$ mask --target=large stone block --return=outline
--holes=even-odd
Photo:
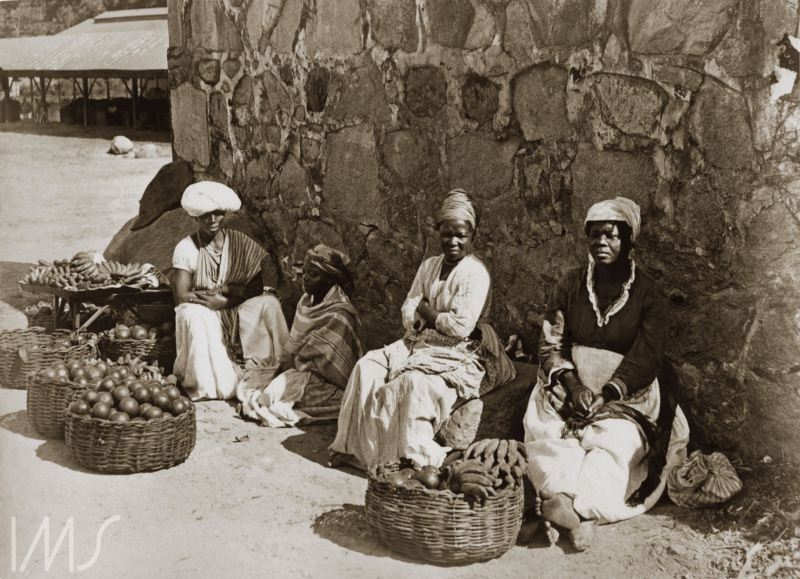
[[[261,199],[268,196],[273,163],[270,154],[263,154],[255,157],[247,163],[245,179],[244,193],[247,198],[256,199]]]
[[[272,188],[272,195],[276,196],[280,195],[281,199],[288,205],[292,207],[298,207],[304,203],[308,203],[307,180],[307,176],[305,171],[295,156],[290,155],[284,163],[278,177],[274,182]]]
[[[667,103],[669,98],[666,92],[654,82],[634,77],[614,74],[598,74],[595,80],[595,86],[601,105],[603,120],[627,134],[645,137],[651,136],[659,124],[662,112]]]
[[[532,7],[538,35],[547,46],[575,46],[585,44],[592,40],[606,20],[607,0],[528,0]]]
[[[199,77],[207,84],[214,85],[220,81],[220,63],[218,59],[202,59],[197,64],[197,69]]]
[[[140,229],[150,224],[166,212],[180,207],[181,199],[185,188],[194,182],[194,178],[189,162],[182,160],[178,160],[167,164],[161,168],[153,179],[147,186],[139,202],[139,216],[131,227],[131,232]]]
[[[800,228],[796,215],[784,204],[779,202],[761,209],[746,227],[745,243],[738,253],[732,265],[736,281],[751,287],[756,286],[771,286],[795,289],[800,268]]]
[[[490,80],[484,77],[476,75],[471,75],[467,77],[462,88],[462,102],[464,106],[467,117],[481,121],[490,121],[497,111],[499,102],[497,85]]]
[[[192,38],[195,47],[213,51],[240,52],[243,48],[241,37],[234,23],[228,16],[221,0],[207,0],[191,3],[191,14]]]
[[[415,0],[368,0],[367,7],[370,14],[371,31],[374,39],[388,49],[397,48],[410,52],[416,51],[418,43],[418,30],[416,24],[416,5]]]
[[[439,67],[429,66],[414,67],[408,73],[405,85],[406,91],[405,104],[414,115],[421,118],[435,116],[445,105],[447,101],[447,83],[443,72]]]
[[[305,87],[306,91],[307,109],[310,112],[322,112],[326,106],[330,79],[330,71],[324,67],[315,67],[308,74]]]
[[[480,199],[491,199],[509,190],[512,184],[513,172],[513,159],[519,144],[513,140],[501,143],[492,138],[482,134],[468,133],[448,141],[448,158],[450,173],[450,188],[461,188]]]
[[[302,220],[298,223],[295,241],[292,254],[292,264],[302,264],[308,250],[321,243],[333,248],[344,252],[348,251],[340,233],[330,225],[324,222],[316,220]]]
[[[263,35],[269,36],[275,26],[277,20],[283,6],[285,0],[253,0],[248,7],[245,22],[245,28],[250,45],[254,48],[258,48]]]
[[[443,46],[454,48],[463,48],[465,44],[475,17],[475,10],[469,0],[427,0],[427,12],[429,17],[431,38],[434,42]]]
[[[378,189],[379,185],[376,146],[372,125],[363,125],[343,129],[337,132],[329,134],[327,138],[327,169],[323,185],[323,199],[336,210],[365,224],[376,224],[382,216],[382,203]]]
[[[473,441],[489,438],[514,439],[522,441],[524,434],[523,420],[532,389],[535,385],[538,366],[514,362],[517,375],[514,380],[480,398],[467,401],[458,406],[444,422],[436,438],[439,443],[460,450],[466,449]]]
[[[671,54],[702,55],[711,52],[722,39],[735,20],[735,13],[738,2],[734,0],[632,0],[628,16],[628,25],[631,47],[634,52],[646,54]]]
[[[333,118],[339,121],[347,121],[355,119],[367,120],[377,125],[386,124],[391,120],[391,113],[384,88],[382,75],[377,66],[366,53],[363,58],[359,58],[354,69],[343,77],[340,97],[335,104],[328,109],[328,114]]]
[[[261,95],[262,101],[262,107],[267,106],[271,112],[281,110],[291,113],[294,109],[293,101],[287,90],[279,78],[269,71],[265,71],[260,77],[260,81],[263,88]]]
[[[171,92],[171,117],[173,130],[175,151],[180,158],[204,166],[209,165],[209,136],[208,125],[207,96],[205,92],[195,88],[190,83],[184,83]]]
[[[698,144],[708,161],[713,165],[727,169],[748,169],[755,160],[755,156],[749,119],[750,115],[745,97],[714,80],[706,78],[698,93],[694,103],[688,113],[688,128],[691,135]]]
[[[589,144],[581,143],[571,168],[573,183],[572,216],[576,222],[582,223],[590,205],[605,199],[612,199],[618,196],[627,197],[640,205],[643,215],[647,212],[657,187],[656,169],[651,158],[647,155],[608,151],[598,152]]]
[[[303,6],[303,0],[286,0],[275,27],[272,33],[270,43],[278,53],[292,53],[294,43],[301,21]]]
[[[503,38],[503,46],[506,52],[519,62],[523,63],[530,62],[536,42],[533,31],[533,23],[528,5],[526,0],[512,0],[506,8],[505,19],[506,23]]]
[[[314,32],[314,43],[318,52],[330,55],[350,55],[360,52],[362,48],[362,33],[361,10],[359,0],[316,0],[317,9]],[[310,53],[308,57],[314,57]]]
[[[168,0],[168,27],[169,47],[182,47],[184,42],[183,25],[183,21],[184,13],[183,8],[184,4],[183,0]]]
[[[411,131],[406,130],[389,133],[384,138],[381,148],[384,163],[389,169],[393,176],[397,178],[403,186],[411,186],[418,180],[423,169],[424,161],[418,149]]]
[[[723,210],[716,201],[715,195],[707,177],[703,176],[697,176],[681,192],[676,201],[675,219],[688,243],[700,247],[705,250],[719,250],[724,244],[727,238],[727,230]]]
[[[574,133],[567,116],[565,95],[568,77],[567,71],[560,67],[547,65],[533,67],[515,77],[512,84],[512,96],[513,108],[526,140],[530,141],[545,140],[567,140],[572,138]]]

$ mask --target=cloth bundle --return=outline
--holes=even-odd
[[[670,472],[667,482],[668,495],[673,502],[680,506],[697,508],[713,506],[728,500],[742,490],[742,483],[732,465],[724,455],[717,452],[705,457],[699,450],[692,453],[681,465],[677,466]]]

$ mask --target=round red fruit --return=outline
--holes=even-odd
[[[152,400],[153,405],[157,407],[163,411],[167,411],[172,401],[169,395],[164,392],[159,392],[154,394]]]
[[[117,406],[120,412],[124,412],[132,418],[138,416],[139,404],[135,399],[131,397],[127,397],[120,400]]]
[[[75,401],[70,404],[70,411],[78,415],[84,415],[89,414],[91,409],[89,405],[86,401],[81,399]]]
[[[131,418],[127,413],[118,411],[111,414],[108,419],[113,422],[130,422]]]
[[[144,417],[148,420],[156,419],[163,416],[162,410],[156,407],[151,407],[145,412]]]
[[[96,418],[104,419],[108,419],[111,414],[112,410],[111,406],[108,404],[100,402],[96,402],[92,409],[92,416]]]

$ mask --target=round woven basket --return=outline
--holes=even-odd
[[[10,388],[23,389],[27,387],[29,376],[50,366],[57,361],[83,360],[92,356],[95,352],[95,347],[92,342],[68,347],[62,343],[69,336],[69,332],[62,330],[57,330],[50,334],[45,333],[44,328],[34,327],[25,329],[0,332],[0,385]]]
[[[100,355],[113,361],[130,354],[132,358],[137,358],[148,363],[158,362],[159,366],[170,372],[175,361],[176,353],[174,336],[157,339],[111,339],[104,337],[99,344]]]
[[[195,408],[193,404],[189,411],[176,417],[156,419],[145,422],[113,422],[75,414],[68,410],[65,413],[66,420],[65,431],[66,444],[71,454],[79,464],[92,470],[114,474],[126,474],[159,470],[171,467],[185,460],[194,449],[196,438]]]
[[[369,480],[365,498],[367,520],[384,543],[394,550],[413,558],[439,564],[464,564],[488,560],[502,555],[515,543],[522,523],[524,504],[524,492],[522,484],[486,501],[462,493],[456,494],[449,491],[407,489],[382,480],[384,476],[400,470],[400,461],[395,461],[369,469]]]
[[[41,434],[49,438],[64,438],[65,418],[65,412],[75,395],[83,392],[87,388],[73,382],[62,383],[34,376],[28,381],[27,392],[27,417],[30,424]]]

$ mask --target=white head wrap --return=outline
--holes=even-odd
[[[222,211],[229,212],[238,210],[241,206],[241,201],[235,192],[230,188],[220,183],[209,181],[204,181],[187,186],[181,200],[181,205],[190,216],[197,217],[215,211]]]
[[[593,221],[621,221],[627,223],[632,229],[631,241],[634,243],[641,230],[641,219],[639,206],[632,200],[622,197],[618,197],[613,200],[605,200],[595,204],[589,208],[584,224]]]
[[[472,226],[473,232],[477,227],[477,221],[475,209],[468,195],[461,189],[455,189],[450,192],[443,202],[438,214],[436,221],[437,225],[443,221],[451,219],[464,221],[468,223]]]

